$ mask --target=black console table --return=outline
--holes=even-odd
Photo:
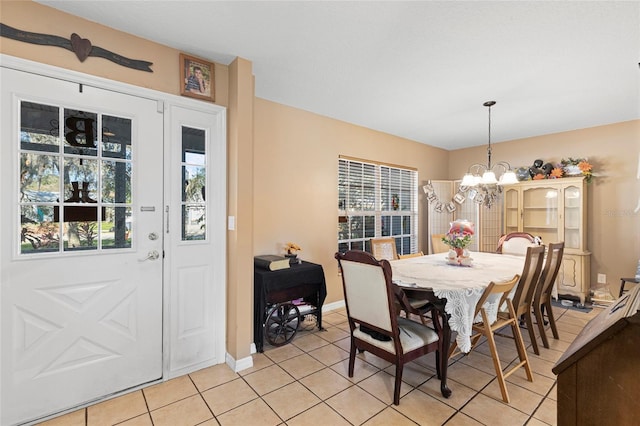
[[[288,268],[274,271],[270,271],[259,267],[254,267],[254,341],[257,352],[263,352],[264,336],[264,325],[266,314],[266,309],[269,304],[280,303],[302,298],[308,304],[315,306],[315,314],[317,318],[318,329],[322,330],[322,306],[327,295],[325,278],[322,266],[314,263],[303,261],[299,264],[293,264]]]

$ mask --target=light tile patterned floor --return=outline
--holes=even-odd
[[[435,357],[430,354],[408,365],[404,369],[400,405],[393,406],[393,366],[367,353],[358,355],[353,379],[347,375],[349,345],[348,324],[344,310],[329,312],[323,318],[324,332],[308,327],[299,332],[290,344],[280,347],[265,346],[265,352],[253,355],[254,367],[237,373],[221,364],[88,407],[45,422],[41,426],[152,425],[156,426],[239,425],[418,425],[556,425],[556,378],[551,369],[584,325],[601,311],[598,307],[590,313],[554,308],[561,340],[554,340],[548,330],[551,348],[546,349],[540,344],[540,356],[535,355],[528,340],[528,333],[523,333],[534,375],[534,382],[527,381],[524,370],[520,369],[507,379],[511,403],[505,404],[502,399],[487,345],[483,343],[467,356],[459,356],[450,360],[448,383],[454,394],[448,399],[442,398],[439,388],[440,383],[435,374]],[[498,336],[499,353],[504,366],[511,364],[517,357],[513,340]]]

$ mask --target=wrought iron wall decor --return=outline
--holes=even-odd
[[[40,45],[46,45],[60,47],[74,52],[82,63],[88,56],[100,57],[111,61],[122,66],[138,70],[149,72],[154,72],[150,67],[153,63],[148,61],[131,59],[97,46],[93,46],[88,39],[81,38],[78,34],[74,33],[70,36],[70,39],[54,35],[29,32],[16,29],[5,24],[0,23],[0,36],[28,43]]]

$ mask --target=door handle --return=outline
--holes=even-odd
[[[154,250],[153,250],[148,253],[147,257],[143,258],[138,261],[143,262],[149,260],[157,260],[160,256],[158,251]]]

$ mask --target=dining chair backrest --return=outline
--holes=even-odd
[[[398,256],[396,247],[395,238],[391,237],[386,238],[373,238],[370,240],[371,244],[371,250],[374,257],[378,260],[397,260]]]
[[[345,300],[348,316],[358,323],[362,322],[369,326],[374,326],[391,334],[395,312],[395,298],[392,287],[387,285],[387,274],[389,278],[388,281],[391,282],[391,268],[387,260],[379,261],[367,253],[353,250],[345,253],[339,261],[341,267]]]
[[[544,319],[544,311],[546,311],[550,326],[554,339],[559,339],[558,329],[555,320],[551,303],[551,295],[562,261],[564,249],[564,242],[558,242],[556,243],[550,243],[548,249],[547,258],[537,286],[535,292],[532,305],[544,347],[549,348],[549,343],[544,326],[546,322]]]
[[[522,256],[526,255],[527,247],[537,245],[534,235],[524,232],[513,232],[502,236],[499,240],[496,252],[503,254],[521,255]]]
[[[512,299],[516,314],[521,315],[530,312],[535,290],[541,274],[544,261],[545,246],[528,246],[526,252],[525,264],[514,294]]]
[[[445,244],[442,240],[442,238],[446,235],[444,234],[432,234],[431,236],[432,250],[432,254],[441,253],[447,253],[449,250],[449,246]]]
[[[534,297],[534,300],[538,300],[538,304],[542,304],[547,300],[551,298],[553,287],[560,269],[564,250],[564,242],[559,242],[555,243],[550,243],[548,249],[547,258],[536,289]]]
[[[491,282],[487,287],[478,301],[475,308],[474,318],[477,318],[484,306],[484,305],[488,300],[492,296],[499,300],[497,305],[498,307],[502,306],[509,300],[509,296],[514,287],[518,282],[520,275],[516,274],[513,279],[503,282]],[[486,324],[488,327],[490,324]]]
[[[398,255],[398,258],[401,259],[411,258],[424,256],[424,254],[422,251],[418,251],[420,252],[415,253],[400,255]]]

